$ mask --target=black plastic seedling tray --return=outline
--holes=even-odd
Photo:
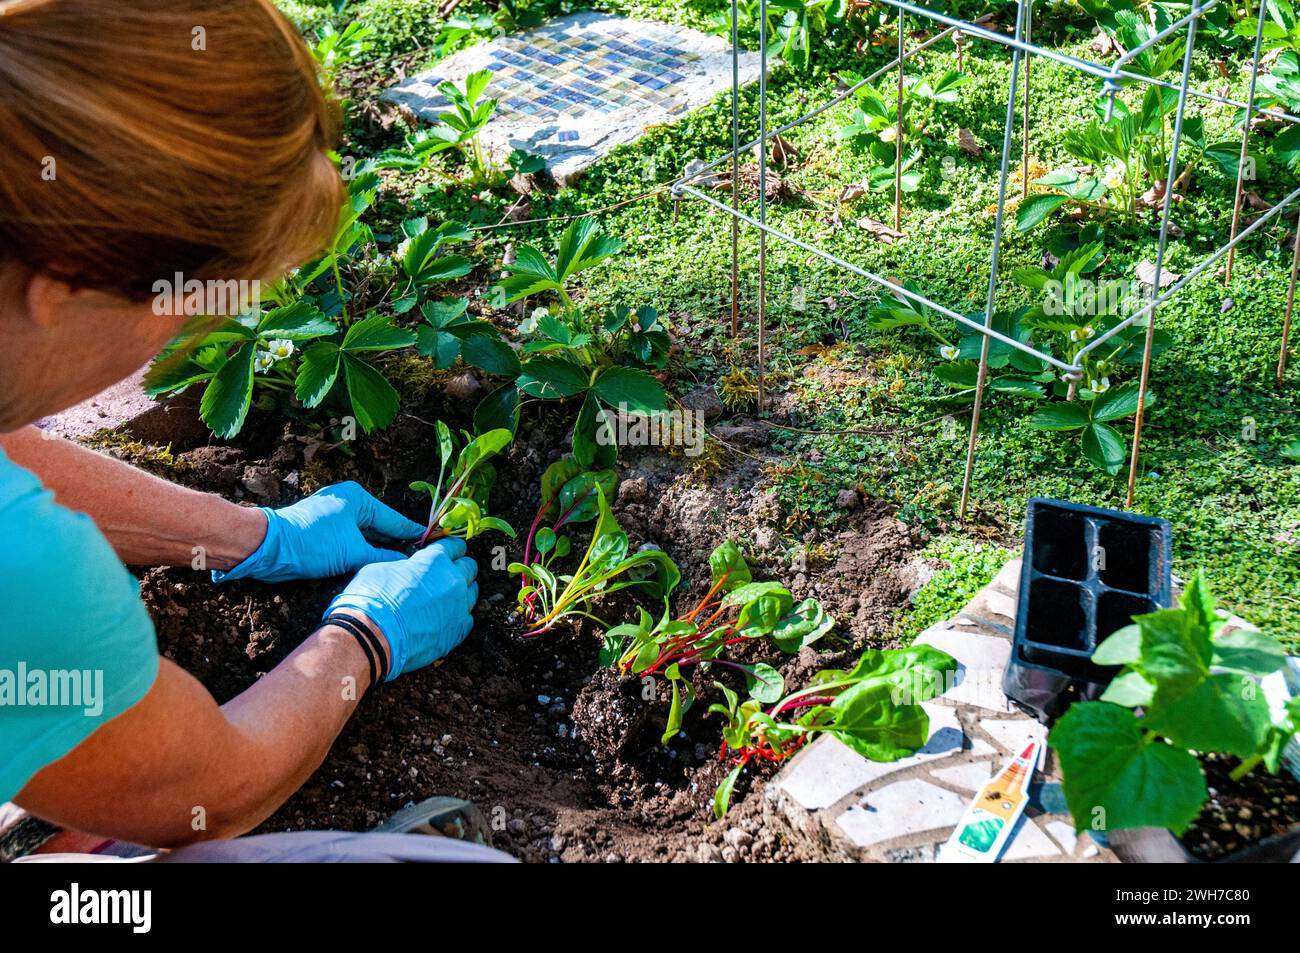
[[[1074,698],[1093,699],[1101,695],[1116,669],[1094,665],[1090,658],[1098,644],[1137,615],[1171,605],[1171,525],[1163,519],[1035,497],[1028,502],[1023,563],[1011,660],[1003,679],[1004,693],[1023,709],[1044,723],[1059,715]]]

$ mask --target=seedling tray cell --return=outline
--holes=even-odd
[[[1004,678],[1004,692],[1019,706],[1045,722],[1059,715],[1074,697],[1096,698],[1103,692],[1116,670],[1093,664],[1090,657],[1103,639],[1130,622],[1133,616],[1172,604],[1171,527],[1166,520],[1043,498],[1029,500],[1025,537],[1025,546],[1012,657]]]

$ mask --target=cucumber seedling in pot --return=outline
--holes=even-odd
[[[829,734],[870,761],[889,762],[908,756],[926,744],[929,736],[929,718],[921,703],[943,694],[959,664],[948,654],[926,645],[894,650],[866,650],[852,670],[824,670],[815,675],[808,686],[771,703],[753,693],[742,703],[739,694],[718,682],[726,704],[714,703],[708,711],[725,717],[721,757],[730,755],[733,767],[715,791],[714,816],[720,818],[727,812],[736,782],[750,761],[778,762],[787,759],[816,734]]]
[[[1291,698],[1275,718],[1258,680],[1284,668],[1287,655],[1281,644],[1263,633],[1229,626],[1198,574],[1183,593],[1179,607],[1134,616],[1134,623],[1111,634],[1092,654],[1094,664],[1123,667],[1098,701],[1075,702],[1053,727],[1048,741],[1060,756],[1065,797],[1079,831],[1092,824],[1106,831],[1160,826],[1180,836],[1199,815],[1208,795],[1205,773],[1196,754],[1224,754],[1241,759],[1230,778],[1235,782],[1261,765],[1274,774],[1281,768],[1283,752],[1300,727],[1300,699]]]
[[[511,443],[512,435],[509,430],[501,429],[491,431],[471,439],[466,434],[467,442],[457,455],[455,438],[445,424],[438,420],[436,424],[440,456],[440,469],[436,485],[421,480],[410,484],[412,490],[429,493],[431,498],[430,513],[426,530],[418,544],[422,546],[441,538],[453,536],[467,540],[487,530],[499,530],[514,539],[515,531],[506,521],[486,514],[489,492],[495,480],[495,469],[488,460]]]

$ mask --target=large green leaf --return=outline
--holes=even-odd
[[[772,630],[771,637],[774,643],[785,652],[792,654],[813,643],[832,630],[834,626],[834,618],[828,614],[817,600],[809,598],[800,603],[780,618]]]
[[[579,411],[574,427],[572,444],[574,456],[583,467],[606,468],[612,466],[617,458],[618,447],[615,433],[595,394],[588,392]]]
[[[218,437],[228,439],[236,435],[242,427],[251,403],[254,373],[253,366],[256,354],[256,346],[250,342],[239,346],[208,384],[200,403],[200,416]]]
[[[1027,231],[1035,227],[1042,222],[1054,211],[1071,200],[1069,196],[1053,194],[1036,194],[1021,202],[1016,211],[1016,226],[1018,231]]]
[[[1260,632],[1243,629],[1237,629],[1215,635],[1212,642],[1212,665],[1214,669],[1262,677],[1280,669],[1286,664],[1286,653],[1281,644],[1274,639]]]
[[[1188,692],[1168,702],[1158,693],[1147,711],[1143,725],[1182,747],[1202,751],[1230,753],[1244,759],[1260,752],[1266,742],[1271,724],[1269,707],[1253,677],[1221,672],[1204,679]]]
[[[589,383],[588,375],[583,369],[564,359],[546,356],[536,356],[524,363],[517,381],[518,389],[531,396],[546,399],[553,399],[570,397],[587,390]]]
[[[1045,430],[1068,430],[1077,429],[1087,426],[1089,421],[1087,410],[1079,402],[1061,402],[1048,404],[1037,409],[1031,418],[1030,424],[1034,429]]]
[[[1130,382],[1101,395],[1093,401],[1092,418],[1097,421],[1110,422],[1130,417],[1138,411],[1139,385],[1134,382]],[[1155,402],[1155,394],[1149,390],[1145,396],[1145,406],[1149,409]]]
[[[343,356],[343,367],[346,384],[351,403],[353,414],[364,431],[370,433],[391,423],[396,415],[400,402],[398,393],[382,374],[364,360],[345,352]]]
[[[1212,658],[1212,647],[1208,630],[1198,625],[1185,609],[1169,609],[1138,616],[1141,634],[1141,652],[1140,667],[1144,674],[1158,685],[1157,697],[1163,705],[1173,701],[1190,691],[1209,674],[1209,668]]]
[[[340,369],[341,353],[337,345],[331,342],[315,342],[303,351],[296,378],[295,391],[297,397],[305,407],[314,408],[323,401],[335,383]]]
[[[835,718],[828,732],[859,754],[873,761],[894,761],[912,754],[927,743],[929,728],[928,716],[921,705],[898,705],[894,703],[894,689],[886,680],[872,680],[851,687],[839,695],[831,706]]]
[[[476,432],[483,433],[490,430],[504,428],[513,432],[518,428],[520,409],[519,393],[516,384],[512,381],[496,389],[481,400],[474,412],[474,428]]]
[[[340,348],[347,352],[367,352],[397,349],[415,344],[416,336],[414,332],[393,326],[390,317],[383,315],[375,315],[350,325]]]
[[[727,539],[710,554],[709,561],[713,585],[726,592],[753,581],[751,571],[740,550],[733,540]]]
[[[1057,751],[1063,773],[1063,789],[1077,830],[1091,828],[1106,831],[1155,825],[1181,834],[1199,813],[1208,792],[1200,765],[1192,755],[1146,735],[1137,717],[1126,708],[1102,702],[1075,702],[1051,730],[1050,742]]]
[[[1115,429],[1105,423],[1093,422],[1085,427],[1082,434],[1081,449],[1086,459],[1112,476],[1117,474],[1123,465],[1125,456],[1125,445],[1122,437]]]
[[[466,362],[496,376],[512,379],[516,378],[521,370],[521,365],[513,349],[502,339],[485,334],[473,334],[462,340],[461,355]]]
[[[337,329],[333,321],[324,315],[317,307],[301,299],[290,305],[273,309],[262,316],[256,331],[263,340],[286,339],[296,341],[302,341],[333,334]]]
[[[624,367],[615,367],[607,370],[597,378],[593,387],[596,394],[609,405],[636,414],[652,414],[667,411],[666,395],[663,386],[652,376],[643,370]]]

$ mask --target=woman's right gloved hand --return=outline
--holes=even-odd
[[[388,680],[436,661],[461,643],[474,625],[471,611],[478,598],[476,561],[466,556],[465,542],[457,538],[437,541],[406,559],[368,564],[360,569],[344,590],[333,600],[325,616],[344,608],[365,614],[378,628],[390,647],[391,663]]]

